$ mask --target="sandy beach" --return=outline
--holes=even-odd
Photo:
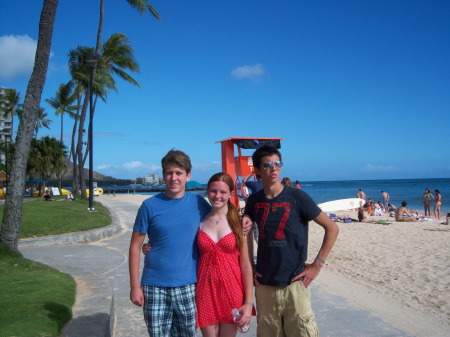
[[[450,237],[450,226],[444,225],[445,219],[429,221],[411,222],[395,222],[393,217],[385,216],[371,216],[376,220],[388,220],[389,225],[355,222],[338,224],[340,228],[340,235],[328,259],[325,271],[319,275],[318,284],[376,313],[385,320],[403,330],[417,336],[440,336],[441,329],[447,330],[450,337],[450,251],[449,247]],[[310,228],[309,261],[313,259],[320,245],[323,234],[322,228],[312,222]],[[357,219],[357,211],[336,212],[335,213]],[[433,327],[437,328],[434,332]]]
[[[450,336],[450,226],[445,225],[445,217],[439,220],[406,223],[393,221],[395,218],[384,215],[370,217],[379,220],[388,220],[390,225],[357,222],[339,223],[340,235],[328,259],[326,266],[312,285],[312,291],[319,291],[322,286],[334,294],[343,297],[362,308],[370,311],[398,328],[415,336]],[[310,231],[309,261],[313,260],[323,237],[323,229],[311,221]],[[120,195],[114,196],[103,196],[99,198],[114,198],[133,203],[141,203],[149,195]],[[339,216],[347,215],[353,219],[357,219],[357,212],[353,211],[335,212]]]

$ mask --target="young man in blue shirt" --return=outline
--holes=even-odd
[[[198,253],[195,241],[198,228],[202,218],[210,211],[210,206],[201,195],[185,192],[185,187],[191,176],[191,163],[189,157],[181,151],[172,150],[162,159],[163,179],[166,184],[166,191],[144,201],[137,214],[130,243],[129,258],[130,285],[131,289],[130,296],[131,301],[136,305],[144,307],[144,316],[150,336],[196,336],[196,317],[195,294],[196,273]],[[141,248],[147,234],[151,248],[150,252],[146,254],[141,283],[139,279],[139,269]]]

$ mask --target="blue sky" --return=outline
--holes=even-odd
[[[221,169],[220,145],[214,143],[229,137],[282,137],[283,175],[299,181],[416,178],[444,178],[450,176],[450,1],[385,0],[373,1],[293,1],[252,0],[242,1],[150,1],[162,18],[159,22],[149,15],[141,16],[122,0],[106,0],[103,41],[116,32],[125,33],[131,41],[141,72],[134,75],[142,89],[117,79],[118,93],[111,93],[106,104],[98,104],[94,125],[94,167],[96,171],[119,178],[131,178],[161,172],[160,159],[171,148],[181,149],[190,155],[194,166],[192,179],[202,182]],[[60,120],[43,100],[54,96],[59,84],[69,81],[67,54],[79,45],[94,46],[97,32],[99,0],[61,1],[56,16],[49,70],[41,104],[52,119],[51,130],[41,129],[38,136],[50,135],[59,138]],[[34,58],[42,1],[16,0],[2,3],[0,14],[0,86],[16,88],[24,97]],[[72,121],[65,119],[65,141],[69,142]]]

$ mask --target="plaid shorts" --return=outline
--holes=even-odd
[[[196,337],[196,315],[195,292],[195,284],[185,285],[187,286],[175,287],[163,287],[142,285],[145,301],[143,309],[145,322],[148,330],[149,336],[162,337]]]

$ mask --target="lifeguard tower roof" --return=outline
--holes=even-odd
[[[263,145],[269,145],[274,147],[278,149],[281,148],[281,140],[284,138],[277,138],[257,137],[231,137],[217,142],[215,143],[220,143],[230,141],[234,144],[243,149],[255,149]]]
[[[278,149],[281,148],[281,142],[282,138],[254,137],[231,137],[214,143],[221,143],[222,171],[228,173],[235,181],[235,191],[237,186],[236,182],[241,177],[249,175],[254,169],[251,156],[243,156],[240,149],[256,149],[261,146],[265,145],[269,145]],[[236,193],[232,199],[232,201],[238,208],[240,204],[238,193]],[[234,150],[235,144],[238,150],[236,157]]]

